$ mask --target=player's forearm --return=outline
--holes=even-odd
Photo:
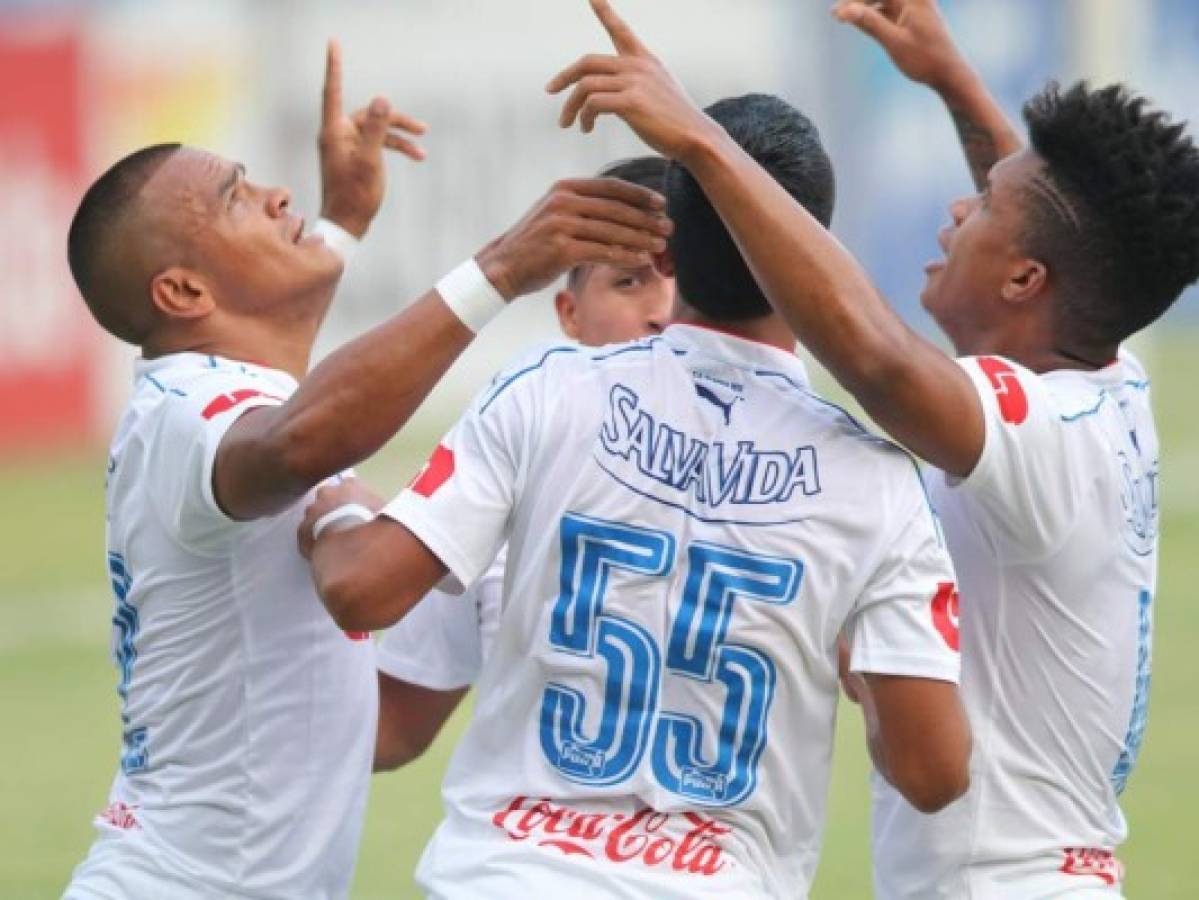
[[[408,420],[474,337],[433,290],[402,313],[336,351],[309,373],[298,391],[284,406],[276,429],[282,464],[293,475],[310,486],[365,459],[383,446]]]
[[[850,390],[861,389],[883,379],[895,355],[890,348],[906,342],[908,329],[875,290],[865,272],[837,240],[731,139],[722,133],[708,137],[685,162],[721,216],[766,295],[798,337]]]
[[[397,769],[417,759],[429,748],[467,692],[466,688],[438,690],[393,678],[380,671],[379,676],[380,709],[373,771],[379,772]]]
[[[380,516],[366,524],[339,530],[329,529],[306,550],[302,533],[301,550],[309,559],[317,592],[330,615],[339,627],[347,631],[374,631],[394,625],[428,593],[447,573],[447,568],[433,552],[402,525],[386,516]],[[301,527],[303,533],[313,512],[311,506]]]
[[[963,61],[955,70],[933,86],[944,103],[954,123],[974,185],[980,191],[985,187],[989,171],[999,160],[1020,150],[1023,145],[1022,139],[978,74]]]
[[[871,757],[877,770],[910,804],[923,813],[937,812],[964,794],[970,784],[969,763],[971,748],[971,731],[955,685],[937,680],[865,674],[865,688],[860,695]]]

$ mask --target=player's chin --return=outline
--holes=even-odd
[[[307,238],[295,247],[297,254],[297,263],[300,268],[313,272],[315,277],[338,279],[344,270],[344,260],[316,235],[310,243]]]

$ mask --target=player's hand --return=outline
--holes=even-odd
[[[384,503],[381,497],[357,478],[346,478],[339,481],[329,481],[318,489],[313,501],[306,509],[297,534],[300,553],[306,559],[310,559],[315,541],[314,528],[321,519],[336,510],[357,505],[373,514],[383,507]],[[337,531],[363,523],[362,516],[349,515],[328,523],[322,534],[332,531]]]
[[[852,702],[860,704],[864,694],[868,689],[864,678],[859,674],[851,672],[850,667],[851,651],[846,637],[842,633],[837,640],[839,678],[846,697]]]
[[[611,40],[618,55],[587,55],[557,75],[547,85],[548,93],[557,94],[574,85],[561,113],[559,124],[568,128],[578,121],[583,132],[591,133],[598,115],[613,114],[621,118],[650,146],[667,157],[686,163],[690,153],[698,147],[705,136],[720,128],[694,104],[668,70],[645,46],[626,23],[620,19],[606,0],[590,0],[592,7]]]
[[[375,97],[368,106],[347,115],[342,110],[342,66],[340,45],[331,40],[328,45],[322,108],[322,118],[318,141],[322,184],[322,215],[360,239],[364,235],[382,203],[386,179],[383,152],[385,147],[418,161],[425,159],[425,150],[403,134],[420,135],[426,131],[426,124],[394,110],[385,98]]]
[[[938,91],[943,90],[968,67],[953,39],[935,0],[839,0],[832,9],[832,15],[840,21],[853,25],[877,41],[904,75],[913,81],[927,85]]]
[[[665,198],[651,190],[614,178],[594,178],[561,181],[511,229],[481,250],[476,259],[487,278],[507,301],[546,287],[565,272],[582,264],[603,263],[617,267],[638,268],[652,264],[654,254],[663,252],[673,224],[665,217]]]

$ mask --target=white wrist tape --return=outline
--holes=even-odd
[[[343,262],[348,264],[359,247],[360,241],[336,223],[326,219],[322,218],[315,221],[310,233],[319,235],[333,252],[342,258]]]
[[[503,298],[487,279],[475,259],[471,258],[461,264],[441,279],[435,287],[446,304],[468,329],[477,333],[507,306]]]
[[[312,536],[314,541],[319,539],[324,531],[337,523],[351,520],[359,524],[363,524],[371,521],[375,518],[375,514],[362,504],[354,503],[348,503],[338,507],[326,513],[316,520],[312,528]],[[344,530],[339,527],[333,530]]]

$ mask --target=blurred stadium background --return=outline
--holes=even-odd
[[[107,658],[111,605],[103,565],[103,479],[106,435],[128,389],[131,354],[94,328],[72,286],[64,260],[65,225],[84,186],[107,165],[133,148],[164,139],[203,145],[246,163],[255,180],[292,185],[297,209],[315,212],[318,190],[314,139],[325,38],[337,35],[346,49],[347,103],[360,104],[379,92],[431,124],[425,165],[393,164],[389,199],[346,283],[322,341],[326,350],[397,309],[518,216],[556,177],[590,173],[609,160],[641,151],[621,127],[606,122],[590,139],[556,129],[557,104],[541,86],[563,63],[604,45],[583,0],[362,0],[353,4],[319,0],[0,0],[0,591],[0,799],[0,897],[56,897],[90,841],[90,816],[103,805],[119,742],[114,672]],[[836,230],[913,322],[929,326],[915,300],[947,201],[970,188],[951,127],[933,95],[904,83],[869,42],[828,19],[826,0],[624,0],[621,7],[701,102],[755,90],[783,94],[811,115],[823,131],[840,175]],[[1192,391],[1199,376],[1199,304],[1190,296],[1139,345],[1153,375],[1163,447],[1163,563],[1158,593],[1154,684],[1148,740],[1124,801],[1133,834],[1124,851],[1130,897],[1192,898],[1190,817],[1199,801],[1195,772],[1198,611],[1187,607],[1199,569],[1199,432]],[[1048,78],[1125,79],[1183,118],[1199,118],[1199,3],[1184,0],[942,0],[962,42],[1011,112]],[[376,779],[354,897],[414,897],[410,871],[440,813],[437,785],[463,717],[424,759],[405,771]],[[513,351],[555,333],[550,305],[542,298],[522,302],[488,330],[403,435],[363,471],[387,493],[404,483],[467,398]],[[866,761],[855,710],[842,716],[824,856],[814,896],[819,900],[869,897]]]

